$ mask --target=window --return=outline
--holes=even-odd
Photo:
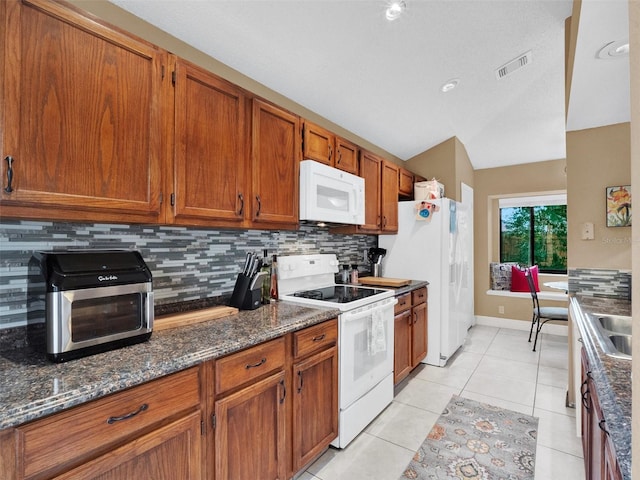
[[[500,262],[516,262],[523,265],[538,265],[541,272],[550,273],[567,273],[567,231],[566,208],[566,195],[545,196],[500,200]]]

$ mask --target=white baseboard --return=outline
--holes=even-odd
[[[530,321],[525,321],[498,317],[480,316],[476,315],[476,325],[480,325],[501,328],[507,328],[511,329],[529,331],[531,327]],[[544,325],[542,332],[555,335],[568,336],[568,326],[566,322],[563,324],[556,324],[548,323]]]

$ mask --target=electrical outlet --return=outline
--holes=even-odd
[[[500,305],[499,307],[498,305],[498,310],[499,314],[503,314],[505,313],[504,306]]]

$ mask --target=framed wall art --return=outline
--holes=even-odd
[[[607,227],[622,227],[631,226],[632,215],[631,212],[631,188],[629,184],[625,186],[612,186],[606,187],[606,223]]]

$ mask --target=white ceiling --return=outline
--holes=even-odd
[[[385,0],[109,0],[119,6],[405,161],[455,135],[464,144],[475,169],[565,158],[564,67],[564,19],[571,15],[572,0],[406,0],[406,13],[393,23],[384,18]],[[628,60],[627,67],[626,120],[619,116],[626,98],[612,101],[606,88],[610,70],[620,77],[621,60],[593,60],[596,46],[618,39],[619,17],[606,32],[601,18],[610,14],[596,5],[626,5],[626,0],[583,0],[585,21],[599,33],[584,43],[575,69],[582,77],[574,80],[575,94],[571,98],[575,111],[570,114],[570,126],[582,128],[628,120]],[[499,81],[495,69],[530,50],[532,62]],[[439,89],[450,78],[460,78],[459,87],[444,94]],[[590,91],[597,78],[597,98]],[[608,73],[593,75],[598,67]],[[615,107],[615,114],[604,113]]]

